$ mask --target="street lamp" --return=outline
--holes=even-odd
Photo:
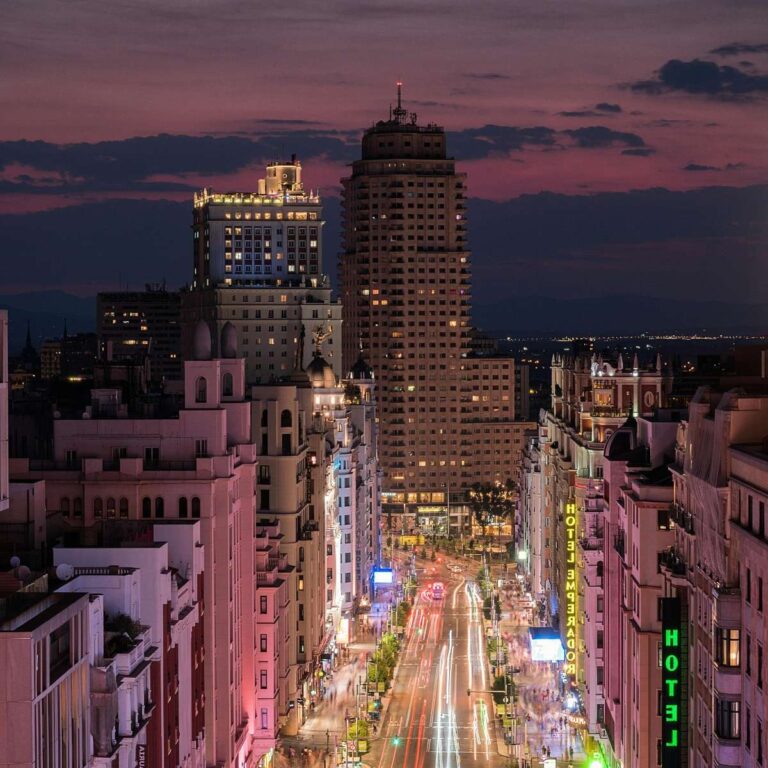
[[[348,709],[345,712],[345,728],[344,739],[345,743],[344,747],[344,754],[345,768],[349,768],[349,721],[350,719]]]

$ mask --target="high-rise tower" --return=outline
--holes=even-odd
[[[454,160],[446,156],[446,137],[443,128],[433,124],[422,126],[403,107],[398,83],[398,101],[388,120],[377,122],[363,137],[362,158],[353,163],[351,176],[344,180],[344,244],[341,261],[344,366],[349,370],[361,347],[380,381],[380,456],[384,470],[386,489],[422,493],[424,502],[433,501],[424,494],[443,493],[452,483],[457,487],[461,460],[462,363],[468,352],[469,312],[469,255],[466,244],[465,175],[456,172]]]
[[[290,162],[268,164],[265,178],[259,179],[256,192],[217,193],[206,188],[194,196],[193,223],[193,272],[190,290],[181,294],[182,356],[189,360],[194,344],[194,332],[201,318],[214,330],[214,354],[219,354],[218,344],[225,324],[234,325],[240,349],[246,360],[246,379],[249,384],[270,383],[290,376],[298,361],[304,369],[312,361],[312,339],[319,340],[320,350],[339,378],[344,374],[341,362],[341,309],[322,270],[322,231],[324,223],[320,195],[304,190],[300,163],[294,155]]]
[[[247,287],[271,285],[282,286],[306,284],[306,278],[317,281],[322,274],[321,243],[323,220],[319,194],[305,192],[301,178],[301,165],[294,155],[288,163],[270,163],[266,169],[266,177],[259,180],[257,193],[216,193],[205,189],[194,196],[194,260],[193,289],[221,285]]]

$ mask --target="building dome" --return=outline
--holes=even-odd
[[[319,354],[315,352],[315,355],[307,368],[306,372],[313,387],[320,388],[333,388],[337,386],[337,382],[335,374],[330,364]]]
[[[212,341],[209,327],[204,320],[200,320],[197,324],[195,328],[193,340],[193,360],[210,360],[212,355]]]
[[[351,372],[351,379],[373,379],[374,375],[372,369],[362,356],[362,354],[360,354],[357,360],[352,367]]]
[[[237,334],[234,325],[229,321],[224,324],[221,333],[221,358],[237,358]]]

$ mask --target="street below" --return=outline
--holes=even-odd
[[[546,758],[554,758],[560,765],[581,764],[585,754],[579,732],[570,725],[569,710],[560,683],[560,665],[530,661],[528,626],[537,623],[530,598],[516,580],[510,580],[495,567],[502,616],[497,629],[509,667],[514,669],[515,696],[509,703],[513,713],[510,735],[517,746],[506,746],[501,720],[495,716],[492,693],[493,677],[483,619],[483,596],[475,577],[479,564],[459,558],[441,557],[439,562],[418,560],[419,585],[404,633],[396,675],[386,699],[386,709],[381,723],[372,721],[368,741],[369,751],[357,758],[352,751],[345,764],[345,750],[339,748],[348,726],[367,711],[366,660],[376,647],[376,640],[387,628],[392,603],[387,598],[373,604],[370,612],[357,618],[356,637],[336,669],[316,710],[310,715],[297,738],[284,740],[276,761],[278,768],[291,765],[354,768],[505,768],[511,764],[541,766]],[[408,570],[404,562],[399,563],[401,575]]]
[[[493,711],[482,619],[482,598],[479,589],[473,580],[451,573],[443,564],[423,578],[408,624],[404,646],[383,732],[364,759],[366,764],[380,768],[457,768],[461,766],[501,766],[505,763],[498,753],[496,726]],[[434,599],[426,585],[439,580],[445,585],[443,598]]]

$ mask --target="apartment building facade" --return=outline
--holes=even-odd
[[[271,713],[267,730],[261,727],[261,713],[255,711],[254,611],[247,608],[259,604],[260,578],[254,567],[256,529],[254,523],[259,444],[254,441],[252,402],[246,399],[244,362],[238,359],[233,329],[224,329],[224,357],[212,360],[210,331],[202,324],[198,329],[195,359],[185,362],[184,405],[176,419],[133,418],[114,406],[120,392],[99,392],[87,418],[55,421],[54,460],[50,464],[30,465],[28,460],[14,460],[13,473],[21,481],[45,481],[46,504],[54,533],[78,533],[94,544],[123,526],[134,529],[171,520],[199,520],[205,556],[203,589],[206,603],[203,628],[206,659],[204,687],[206,763],[267,765],[281,725],[291,720],[290,702],[297,698],[295,689],[288,690]],[[288,561],[279,564],[280,578],[295,567]],[[292,645],[288,636],[280,641],[279,652],[286,652]],[[100,408],[99,396],[111,407]]]
[[[677,438],[676,460],[673,466],[675,541],[662,559],[665,596],[680,605],[680,623],[685,629],[680,655],[686,683],[681,689],[680,739],[674,749],[686,765],[760,765],[765,759],[765,622],[763,604],[764,569],[759,556],[765,525],[765,439],[768,434],[768,397],[762,388],[756,395],[743,388],[720,392],[702,386],[690,402],[688,419],[681,423]]]
[[[582,704],[588,731],[598,739],[605,730],[605,593],[604,452],[609,439],[629,417],[650,417],[665,403],[672,381],[660,358],[642,367],[636,355],[626,368],[621,354],[607,358],[577,349],[573,355],[554,355],[552,363],[552,407],[540,419],[538,445],[527,463],[522,488],[534,488],[541,474],[541,491],[521,501],[528,531],[541,530],[537,537],[542,554],[541,612],[560,630],[566,655],[564,667],[567,685]],[[534,514],[538,516],[538,522],[530,522]]]
[[[0,668],[3,672],[3,684],[0,688],[0,764],[4,768],[31,768],[43,765],[55,768],[88,768],[92,755],[91,745],[89,635],[90,597],[86,594],[50,594],[46,592],[15,592],[0,595]]]
[[[98,354],[102,360],[148,364],[148,374],[151,381],[157,384],[167,381],[181,379],[182,373],[181,324],[180,292],[167,290],[164,285],[154,285],[148,284],[144,291],[128,291],[102,292],[97,295],[96,323],[98,338]]]

